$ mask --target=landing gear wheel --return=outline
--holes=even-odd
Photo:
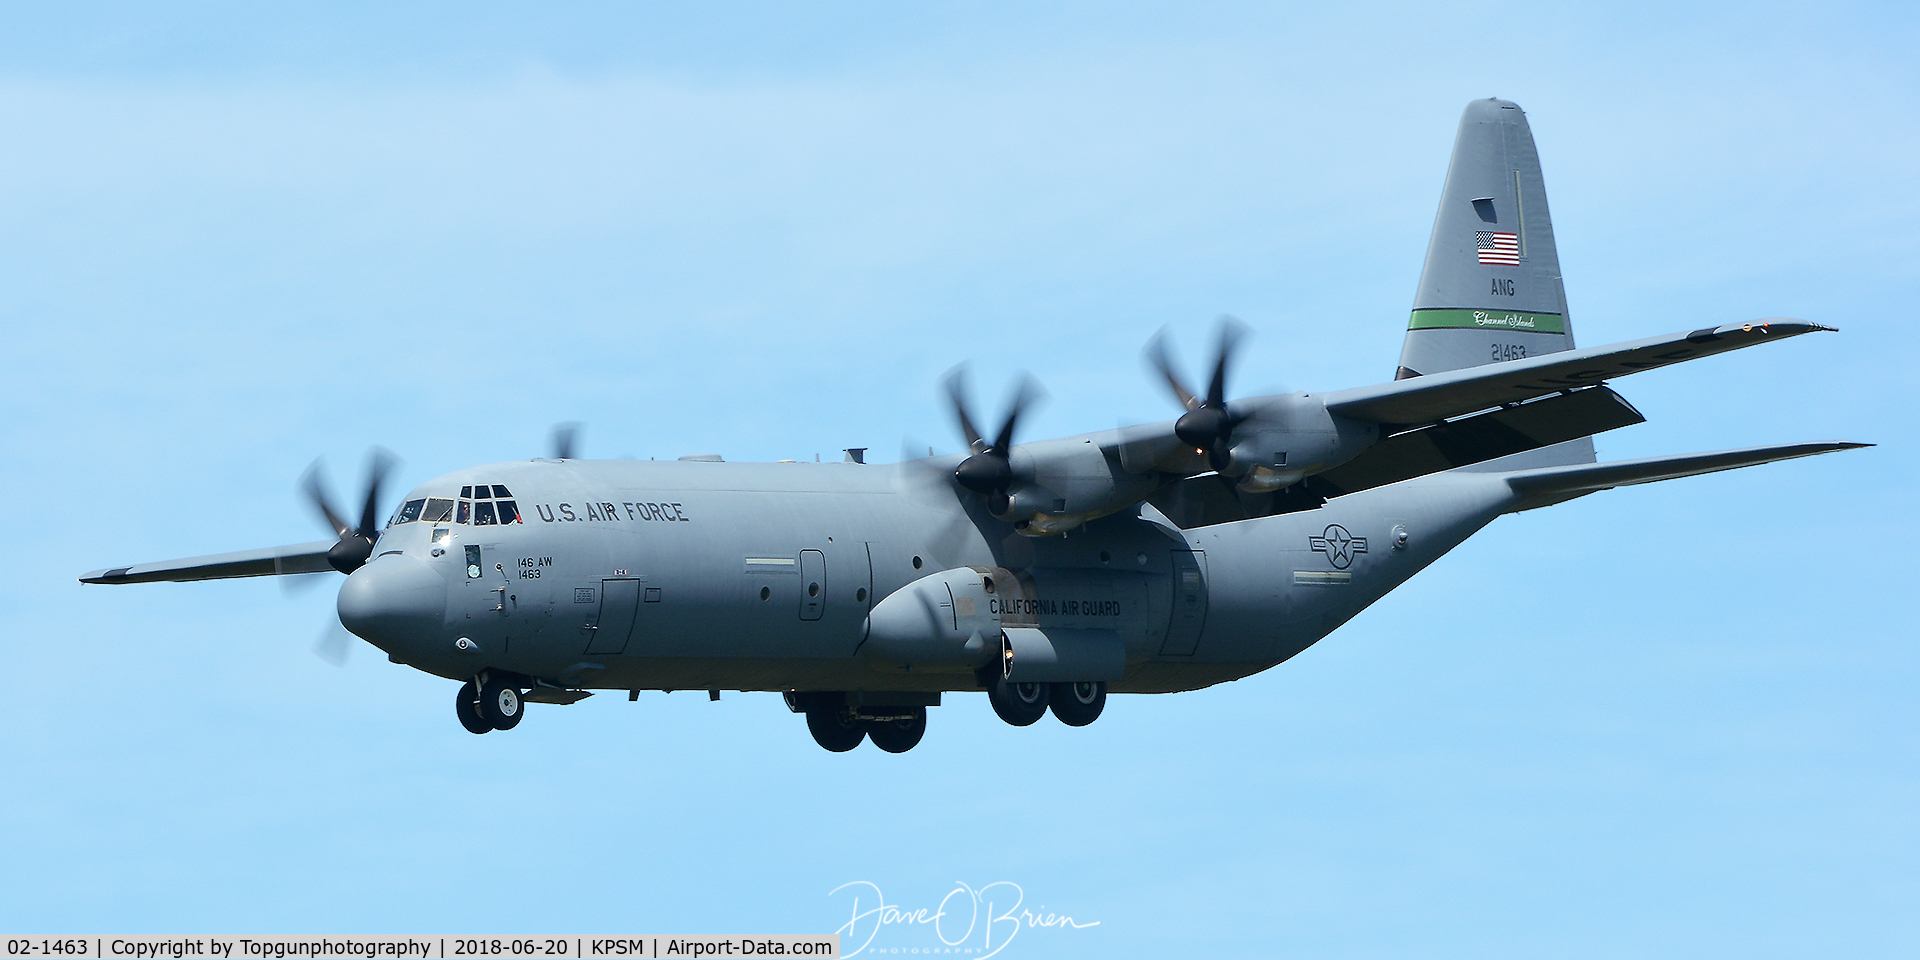
[[[832,752],[841,753],[856,749],[868,734],[867,725],[855,715],[838,695],[817,696],[814,702],[809,705],[806,712],[808,728],[819,745]]]
[[[1053,683],[1049,701],[1054,715],[1065,724],[1076,727],[1088,725],[1100,716],[1106,701],[1106,682]]]
[[[494,728],[480,715],[478,699],[480,695],[473,681],[468,681],[458,689],[456,699],[456,714],[462,726],[468,731],[475,734],[485,734]]]
[[[1035,682],[1017,683],[1009,681],[1004,677],[997,677],[989,687],[988,696],[995,712],[1003,721],[1016,726],[1026,726],[1034,723],[1047,713],[1050,691],[1049,684]]]
[[[495,730],[510,730],[519,723],[524,713],[524,706],[519,689],[501,678],[496,677],[488,680],[481,689],[479,701],[480,714]]]
[[[867,735],[874,745],[885,752],[897,754],[906,752],[918,744],[924,735],[927,723],[927,716],[925,708],[915,708],[907,719],[866,721]]]

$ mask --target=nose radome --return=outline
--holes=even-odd
[[[431,643],[440,633],[446,605],[447,581],[426,564],[414,558],[396,554],[378,557],[353,572],[338,594],[337,609],[340,621],[349,631],[383,649],[391,650],[402,645]]]

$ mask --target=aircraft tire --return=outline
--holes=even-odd
[[[995,713],[1004,721],[1015,726],[1025,726],[1033,724],[1047,713],[1051,685],[1044,683],[1016,683],[1008,681],[1005,677],[997,677],[987,691]]]
[[[923,738],[927,724],[927,711],[923,708],[916,708],[911,718],[902,720],[867,721],[867,736],[875,746],[886,752],[896,754],[903,753],[913,748]]]
[[[1070,726],[1086,726],[1098,718],[1103,711],[1106,700],[1106,683],[1100,682],[1054,683],[1050,696],[1051,710],[1060,721]]]
[[[474,683],[469,680],[458,689],[456,699],[456,714],[462,726],[471,733],[480,734],[488,733],[494,728],[481,715],[479,709],[479,695]]]
[[[518,688],[496,676],[483,686],[479,700],[480,714],[494,730],[509,730],[516,726],[523,717],[525,704]]]
[[[811,734],[820,746],[832,752],[841,753],[853,750],[867,737],[868,725],[843,706],[838,695],[816,697],[806,710],[807,724]]]

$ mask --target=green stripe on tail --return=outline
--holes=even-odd
[[[1502,331],[1566,334],[1566,324],[1563,316],[1556,313],[1519,312],[1514,311],[1428,308],[1413,310],[1408,330],[1437,329],[1487,329]]]

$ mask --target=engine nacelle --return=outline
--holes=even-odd
[[[1032,536],[1047,536],[1071,530],[1089,521],[1129,507],[1150,495],[1162,483],[1159,477],[1130,473],[1089,438],[1033,442],[1016,448],[1011,465],[1018,480],[1008,488],[1005,508],[995,513],[997,518],[1015,523],[1019,532]]]
[[[1329,414],[1321,400],[1302,393],[1276,398],[1261,407],[1235,433],[1227,475],[1238,477],[1241,489],[1256,493],[1273,492],[1352,459],[1380,439],[1379,425]]]

